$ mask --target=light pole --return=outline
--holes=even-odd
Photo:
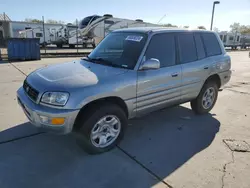
[[[210,30],[212,30],[213,23],[214,13],[215,6],[216,4],[220,4],[220,1],[214,1],[213,4],[212,14],[211,23]]]

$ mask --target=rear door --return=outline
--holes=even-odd
[[[206,55],[204,47],[201,36],[199,33],[186,32],[184,33],[179,33],[177,36],[179,56],[179,61],[181,65],[182,69],[182,82],[181,101],[184,102],[194,98],[198,95],[203,84],[206,78],[208,77],[209,73],[209,66],[210,62],[206,60]]]
[[[168,33],[164,33],[162,34],[156,34],[152,37],[145,54],[144,59],[145,60],[152,58],[157,58],[160,62],[160,68],[155,70],[146,70],[138,71],[137,96],[137,101],[136,110],[138,115],[150,112],[167,106],[173,104],[180,102],[180,96],[181,88],[180,90],[181,82],[181,66],[176,63],[176,49],[175,38],[174,34]]]

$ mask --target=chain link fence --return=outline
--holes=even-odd
[[[32,19],[28,22],[24,21],[18,21],[0,20],[0,60],[8,60],[8,40],[11,38],[40,38],[40,49],[41,57],[55,57],[59,56],[63,57],[72,56],[85,56],[89,54],[95,46],[87,43],[88,42],[87,38],[83,38],[80,33],[78,29],[77,20],[74,24],[50,23],[45,23],[44,18],[40,19]],[[69,39],[71,42],[70,44]]]

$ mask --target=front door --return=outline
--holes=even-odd
[[[165,34],[157,34],[153,35],[146,51],[144,58],[145,61],[151,58],[157,58],[160,62],[160,68],[155,70],[146,70],[138,71],[137,88],[137,94],[136,109],[137,115],[139,115],[160,109],[173,104],[180,102],[181,86],[181,65],[177,65],[176,61],[175,38],[173,34],[163,33]]]

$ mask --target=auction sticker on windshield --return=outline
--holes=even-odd
[[[126,37],[128,38],[124,39],[127,40],[132,41],[139,42],[144,38],[141,36],[134,36],[130,35]]]

